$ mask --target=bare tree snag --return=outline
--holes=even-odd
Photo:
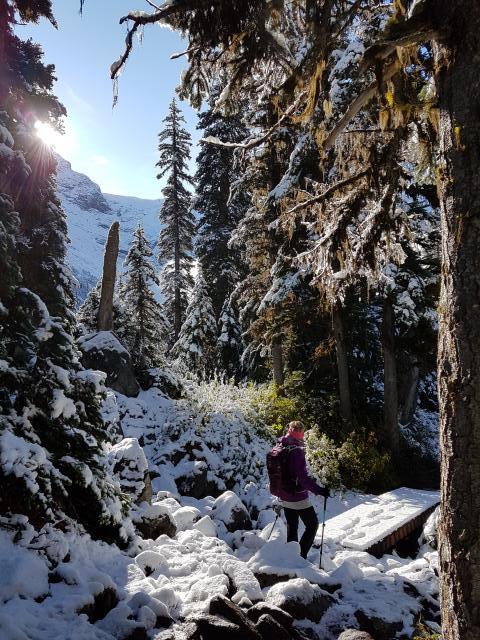
[[[113,327],[113,300],[116,277],[116,269],[119,247],[119,222],[117,221],[112,223],[108,235],[105,247],[100,302],[98,316],[98,331],[110,331]]]

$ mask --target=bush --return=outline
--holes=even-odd
[[[318,400],[305,392],[304,383],[304,372],[296,371],[287,375],[282,392],[278,386],[272,382],[256,386],[256,394],[254,400],[256,410],[261,418],[277,437],[283,434],[291,421],[300,420],[304,423],[307,429],[313,426],[323,415],[323,407],[318,406]]]
[[[391,473],[390,458],[389,454],[380,452],[377,446],[376,435],[363,429],[351,433],[338,449],[338,455],[340,474],[343,482],[346,487],[365,491],[378,489],[390,484],[389,478]]]
[[[306,454],[309,465],[313,473],[320,483],[333,489],[343,489],[342,479],[341,481],[338,454],[338,450],[333,441],[324,434],[320,433],[317,427],[306,433]]]
[[[389,485],[391,468],[389,454],[379,452],[375,435],[363,429],[351,433],[339,447],[316,427],[306,434],[307,458],[313,473],[321,482],[334,489],[354,489],[363,491],[376,490]]]

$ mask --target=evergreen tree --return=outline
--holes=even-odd
[[[115,324],[116,331],[124,344],[130,352],[134,366],[138,370],[160,365],[164,358],[167,327],[163,318],[161,305],[155,298],[152,286],[158,284],[158,278],[151,262],[153,254],[142,228],[139,224],[135,230],[124,264],[125,269],[119,295],[121,307],[120,316]]]
[[[208,294],[207,286],[202,273],[201,266],[199,266],[195,281],[191,300],[187,308],[186,317],[181,329],[179,337],[172,349],[171,354],[185,369],[198,375],[210,376],[214,371],[217,364],[217,325],[212,302]]]
[[[100,299],[102,283],[102,279],[99,279],[96,285],[89,292],[83,303],[78,310],[76,317],[77,321],[77,326],[80,333],[87,333],[96,332],[98,329],[98,314],[100,303]]]
[[[4,149],[0,179],[0,237],[3,268],[0,289],[0,312],[2,316],[0,384],[0,478],[2,485],[0,514],[25,513],[36,527],[65,515],[80,521],[93,535],[111,540],[119,537],[121,507],[116,490],[106,476],[103,442],[108,439],[100,411],[99,381],[96,375],[81,368],[71,333],[73,325],[71,276],[65,266],[66,221],[54,191],[55,161],[51,152],[36,135],[34,125],[37,118],[56,124],[66,111],[51,93],[54,68],[43,64],[41,48],[29,41],[23,42],[13,34],[13,25],[20,20],[35,21],[43,16],[53,21],[50,2],[16,2],[0,0],[0,58],[2,62],[2,81],[0,85],[0,103],[6,107],[0,116],[0,135]]]
[[[195,224],[194,216],[191,209],[191,196],[186,187],[193,184],[193,179],[188,175],[187,162],[190,157],[191,136],[181,125],[185,121],[174,98],[169,107],[169,112],[163,121],[166,127],[159,135],[159,144],[160,158],[156,165],[159,167],[158,180],[168,173],[167,183],[162,192],[164,199],[160,212],[160,221],[163,226],[158,239],[159,261],[163,266],[161,286],[164,297],[164,307],[173,326],[173,336],[175,342],[178,338],[185,315],[188,299],[188,295],[193,283],[191,271],[193,265],[192,247]]]
[[[238,316],[230,297],[228,297],[223,304],[218,323],[219,328],[217,346],[220,370],[224,371],[229,377],[239,378],[241,367],[240,365],[241,357],[244,347]]]
[[[196,192],[194,207],[199,216],[196,241],[196,254],[201,263],[209,294],[218,318],[225,302],[233,291],[239,279],[239,274],[242,270],[240,250],[228,245],[233,232],[244,213],[247,205],[247,197],[244,190],[238,189],[232,192],[231,186],[238,178],[238,167],[235,166],[233,149],[204,143],[197,157],[197,169],[195,177]],[[226,141],[242,140],[248,134],[238,115],[226,116],[216,109],[212,99],[211,107],[200,114],[197,128],[203,130],[205,138],[213,137]]]

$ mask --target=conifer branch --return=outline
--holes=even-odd
[[[257,146],[269,139],[276,129],[278,129],[292,114],[298,106],[301,100],[305,96],[305,92],[302,92],[273,126],[268,129],[265,133],[258,137],[238,142],[224,142],[214,137],[210,136],[205,138],[201,138],[199,143],[210,144],[217,146],[236,149],[248,150]]]
[[[370,169],[366,169],[354,175],[339,181],[330,187],[325,191],[307,200],[296,205],[286,212],[287,215],[294,213],[326,198],[339,189],[352,183],[366,176],[370,171]]]

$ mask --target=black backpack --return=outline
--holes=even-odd
[[[296,493],[296,478],[293,478],[289,472],[288,463],[288,459],[291,451],[297,448],[296,446],[283,446],[278,442],[267,454],[266,458],[267,470],[269,478],[270,487],[270,491],[274,496],[281,497],[281,492]]]

